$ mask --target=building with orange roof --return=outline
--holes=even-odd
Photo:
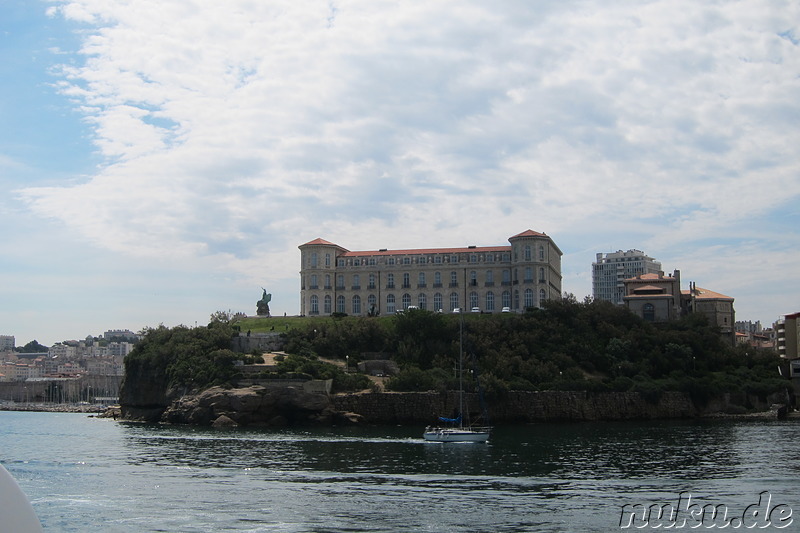
[[[655,274],[644,274],[624,280],[625,291],[624,302],[629,309],[647,321],[662,322],[673,320],[689,313],[703,313],[708,319],[710,324],[718,326],[721,334],[733,344],[736,340],[734,328],[735,321],[734,298],[697,286],[691,282],[688,290],[680,290],[680,270],[675,270],[673,274],[666,275],[662,272]]]
[[[482,312],[517,311],[540,306],[543,301],[561,297],[561,252],[552,239],[544,233],[528,230],[508,238],[508,245],[478,247],[470,246],[447,248],[383,249],[364,251],[352,251],[318,237],[298,247],[301,252],[301,314],[324,316],[339,313],[360,316],[395,313],[413,307],[435,311],[452,311],[456,309],[478,310]]]

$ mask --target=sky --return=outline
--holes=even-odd
[[[684,290],[690,282],[735,298],[736,318],[769,324],[800,307],[800,2],[775,0],[529,1],[525,0],[406,2],[363,0],[135,0],[0,0],[0,334],[14,335],[18,346],[35,339],[46,345],[117,329],[204,324],[216,310],[254,314],[263,287],[272,295],[272,315],[299,313],[299,245],[319,237],[352,250],[508,245],[507,238],[528,229],[549,234],[562,251],[563,291],[581,298],[591,294],[591,265],[597,254],[636,248],[659,260],[667,273],[680,269]]]

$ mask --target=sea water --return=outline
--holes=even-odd
[[[755,507],[761,494],[769,494],[771,507],[800,511],[800,421],[669,421],[538,424],[496,427],[489,443],[432,443],[422,440],[423,427],[401,426],[265,429],[220,429],[126,423],[79,414],[0,412],[0,460],[28,495],[46,531],[113,532],[287,531],[291,532],[454,531],[518,532],[527,531],[613,531],[625,525],[653,527],[656,523],[630,522],[630,511],[653,505],[666,510],[688,494],[699,506],[710,504],[736,518]],[[788,525],[784,531],[800,530],[800,515],[769,526]]]

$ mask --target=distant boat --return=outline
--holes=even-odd
[[[464,409],[463,392],[464,394],[463,379],[463,315],[461,316],[459,346],[459,363],[458,367],[459,375],[459,409],[458,416],[454,418],[439,417],[439,421],[447,425],[432,426],[428,426],[423,433],[423,437],[426,441],[437,442],[487,442],[489,438],[491,428],[487,426],[478,426],[464,425],[464,419],[463,415]]]

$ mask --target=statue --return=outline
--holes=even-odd
[[[263,293],[261,299],[257,303],[257,316],[263,316],[270,317],[269,303],[271,300],[271,294],[266,293],[266,290],[262,288]]]

